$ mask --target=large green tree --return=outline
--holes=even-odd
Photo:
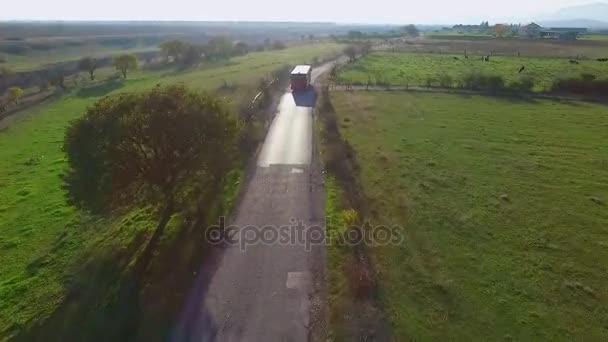
[[[358,50],[357,46],[353,45],[347,45],[349,46],[345,47],[343,51],[348,57],[351,62],[355,61],[356,58],[359,50]]]
[[[83,57],[79,62],[79,63],[78,67],[80,71],[88,72],[90,77],[90,80],[94,80],[95,76],[94,73],[98,66],[97,60],[95,58],[89,57]]]
[[[400,28],[402,32],[408,36],[413,37],[417,37],[421,34],[420,33],[416,26],[412,24],[408,24],[410,25],[406,25]]]
[[[242,42],[236,42],[238,43],[234,44],[233,51],[234,55],[240,56],[245,55],[249,52],[250,48],[249,47],[246,43]]]
[[[112,65],[121,72],[122,76],[126,79],[128,71],[136,70],[138,66],[136,56],[129,54],[124,54],[114,58]]]
[[[205,48],[205,54],[208,59],[213,60],[220,60],[227,59],[231,57],[233,53],[233,42],[227,37],[222,36],[218,36],[211,39],[207,44]]]
[[[148,245],[154,246],[162,234],[171,215],[190,203],[195,203],[207,191],[220,192],[219,186],[234,160],[238,126],[217,99],[193,92],[182,86],[156,87],[145,93],[127,93],[101,99],[86,111],[84,116],[71,124],[66,133],[64,148],[68,158],[69,169],[64,181],[70,202],[78,206],[103,212],[117,207],[128,206],[141,202],[158,208],[159,223]]]
[[[172,39],[174,40],[165,41],[160,44],[161,53],[165,56],[167,63],[171,57],[176,61],[180,59],[182,55],[186,52],[186,48],[187,48],[189,44],[181,40],[177,39]]]

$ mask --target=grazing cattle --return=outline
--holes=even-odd
[[[608,58],[598,58],[597,61],[602,62],[608,62]]]
[[[455,60],[459,60],[459,58],[455,56],[452,58]]]
[[[568,61],[572,64],[579,64],[579,62],[575,60],[570,60]]]
[[[525,66],[522,66],[519,70],[518,74],[519,73],[521,73],[525,70]]]

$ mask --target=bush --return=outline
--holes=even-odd
[[[608,94],[608,80],[597,80],[594,75],[584,74],[580,78],[556,79],[552,86],[552,91],[556,92],[577,94],[584,95],[604,95]]]
[[[530,76],[523,76],[509,85],[510,88],[517,91],[527,91],[527,92],[531,91],[534,87],[534,78]]]
[[[273,50],[281,50],[286,49],[287,46],[282,42],[277,40],[273,42],[272,47]]]
[[[453,83],[453,77],[448,74],[441,74],[439,77],[439,83],[440,87],[447,88],[448,88],[452,87]]]
[[[48,81],[45,79],[40,79],[38,82],[38,88],[39,92],[44,92],[48,90],[49,90],[50,85]]]
[[[472,72],[464,75],[461,83],[463,87],[468,89],[475,90],[484,90],[495,91],[500,90],[505,88],[504,80],[501,76],[497,75],[487,75],[476,72]]]
[[[12,87],[8,89],[8,97],[9,101],[14,102],[12,103],[18,104],[19,100],[23,95],[24,94],[24,90],[19,87]]]
[[[583,81],[593,81],[597,79],[596,75],[591,74],[587,73],[583,73],[582,75],[581,73],[581,77]]]
[[[379,74],[375,76],[375,84],[376,86],[385,87],[389,87],[390,85],[390,81],[387,80],[383,75]]]
[[[357,211],[353,209],[346,209],[341,212],[342,220],[342,222],[348,227],[355,225],[359,220],[359,216]]]
[[[484,85],[485,89],[494,91],[504,89],[505,87],[504,78],[503,80],[502,76],[496,75],[489,75],[484,78],[484,82],[482,84]]]
[[[2,97],[0,97],[0,116],[5,113],[8,109],[8,102]]]

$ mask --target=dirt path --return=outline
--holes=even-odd
[[[311,311],[318,288],[323,286],[322,281],[325,264],[325,246],[319,245],[306,248],[306,234],[294,234],[299,228],[294,226],[294,222],[299,223],[309,231],[324,232],[324,202],[323,177],[313,145],[313,109],[316,95],[312,92],[295,95],[288,91],[282,96],[278,110],[259,156],[233,220],[235,232],[243,234],[239,243],[229,245],[212,257],[201,269],[197,280],[172,335],[172,341],[307,341],[310,335]],[[269,234],[267,242],[257,241],[243,248],[244,241],[253,241],[252,234],[263,228]],[[282,226],[289,232],[289,243],[277,243],[273,231]],[[313,80],[332,67],[329,63],[314,69]]]

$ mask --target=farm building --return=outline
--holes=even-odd
[[[579,36],[587,33],[589,31],[585,28],[552,28],[548,29],[544,29],[540,31],[541,38],[552,38],[562,40],[576,40]]]
[[[521,26],[519,29],[519,37],[531,39],[540,38],[541,34],[542,27],[536,23],[532,22]]]

